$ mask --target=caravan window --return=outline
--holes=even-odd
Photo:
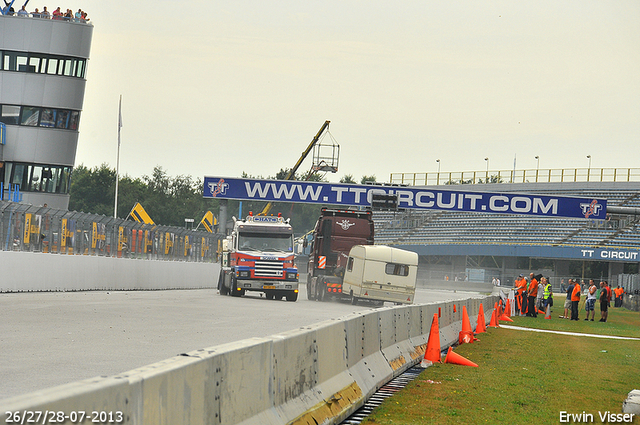
[[[353,257],[349,257],[347,265],[347,271],[351,272],[353,268],[354,260],[354,258]]]
[[[404,276],[408,276],[409,274],[409,267],[408,265],[392,263],[387,263],[385,269],[385,273],[391,275]]]

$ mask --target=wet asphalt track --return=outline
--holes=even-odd
[[[364,305],[353,306],[345,302],[319,302],[306,300],[306,287],[301,284],[301,295],[297,302],[269,301],[255,293],[239,298],[220,296],[216,290],[103,291],[0,294],[0,399],[6,398],[92,377],[113,375],[162,360],[186,352],[253,337],[263,337],[371,308]],[[481,294],[428,289],[417,289],[416,304],[477,297]]]

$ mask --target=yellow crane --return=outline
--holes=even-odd
[[[302,163],[314,147],[322,135],[328,127],[331,121],[327,120],[322,126],[294,166],[289,172],[285,178],[285,180],[292,180],[294,177],[296,172]],[[261,215],[267,215],[272,207],[273,203],[269,201],[260,214]]]

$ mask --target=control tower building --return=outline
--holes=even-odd
[[[54,208],[67,209],[69,202],[69,181],[75,160],[86,81],[86,75],[93,29],[92,25],[81,21],[5,15],[0,14],[0,180],[2,200],[13,200],[35,205],[45,205]]]

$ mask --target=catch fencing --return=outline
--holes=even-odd
[[[631,294],[640,295],[640,275],[636,274],[618,274],[617,284],[625,289],[625,294]],[[616,282],[612,282],[612,284],[616,285]]]
[[[640,168],[589,168],[557,169],[495,170],[491,170],[453,172],[395,173],[390,174],[390,183],[397,184],[415,186],[450,185],[465,184],[506,183],[546,183],[559,182],[563,183],[572,182],[629,182],[640,181]]]
[[[14,202],[0,201],[0,251],[36,252],[66,255],[83,255],[151,260],[201,262],[216,262],[218,242],[222,235],[171,226],[151,225],[129,220],[101,215],[36,206]]]

